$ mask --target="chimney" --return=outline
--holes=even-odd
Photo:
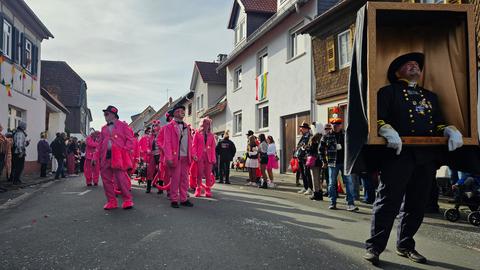
[[[225,54],[218,54],[217,57],[216,63],[222,63],[225,59],[226,61],[227,55]]]

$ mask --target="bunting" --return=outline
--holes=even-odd
[[[8,84],[6,86],[5,84],[7,95],[8,97],[12,97],[11,86],[12,85]]]
[[[267,95],[267,73],[263,73],[256,78],[256,100],[259,101],[266,99]]]

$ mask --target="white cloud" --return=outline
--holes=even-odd
[[[218,53],[228,53],[232,48],[232,34],[226,27],[232,3],[230,0],[54,0],[26,0],[27,3],[53,34],[56,38],[42,42],[42,60],[65,60],[88,84],[88,103],[94,118],[93,127],[98,128],[103,124],[102,109],[111,103],[119,107],[121,119],[128,121],[131,115],[141,112],[146,106],[151,105],[158,110],[168,99],[165,89],[169,89],[169,95],[175,98],[188,92],[194,60],[213,61]]]

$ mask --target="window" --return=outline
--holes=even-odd
[[[17,63],[21,63],[22,42],[22,39],[23,33],[20,33],[15,27],[15,42],[14,46],[16,46],[15,53],[15,62]]]
[[[238,67],[234,72],[234,90],[241,88],[242,84],[242,67]]]
[[[238,23],[235,29],[235,45],[239,44],[242,41],[246,38],[246,19],[244,18]]]
[[[263,129],[268,128],[269,120],[269,108],[268,106],[258,107],[258,129]]]
[[[3,22],[3,52],[5,56],[11,59],[12,57],[12,25],[5,20]]]
[[[264,50],[258,54],[258,58],[257,65],[258,67],[257,72],[257,76],[258,76],[267,72],[268,72],[268,54],[267,49]]]
[[[197,97],[196,99],[196,103],[197,111],[199,111],[201,109],[200,104],[200,97]]]
[[[204,96],[205,95],[201,94],[201,100],[200,98],[201,101],[201,105],[200,103],[202,110],[204,107]]]
[[[30,72],[32,72],[32,44],[30,40],[26,39],[25,42],[25,55],[26,59],[25,64],[26,65],[25,68]]]
[[[339,68],[341,69],[350,66],[350,63],[352,55],[351,30],[346,30],[338,35],[338,46]]]
[[[192,103],[188,104],[188,116],[191,116],[192,114]]]
[[[288,38],[288,59],[294,58],[295,57],[305,52],[305,36],[298,33],[298,29],[304,24],[300,22],[300,24],[296,26],[291,30],[290,30]]]
[[[19,109],[15,107],[9,106],[8,109],[8,114],[7,129],[11,131],[15,129],[20,121],[25,121],[26,112],[23,110]]]
[[[234,113],[234,124],[233,131],[234,129],[234,134],[241,134],[242,130],[242,113],[241,111],[239,112]]]

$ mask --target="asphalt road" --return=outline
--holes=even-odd
[[[363,206],[358,214],[340,210],[335,211],[327,210],[327,202],[314,202],[284,189],[266,190],[242,186],[242,179],[237,179],[235,185],[216,185],[213,199],[191,199],[196,207],[172,209],[164,195],[146,194],[138,187],[134,186],[135,209],[104,211],[102,207],[105,201],[102,187],[86,188],[82,178],[78,177],[42,185],[31,191],[20,199],[0,208],[0,269],[376,269],[361,258],[364,251],[364,243],[369,231],[370,209]],[[394,254],[395,231],[386,252],[381,255],[381,269],[480,269],[480,229],[464,223],[448,223],[439,216],[427,218],[416,238],[418,250],[429,259],[429,265],[418,265]]]

